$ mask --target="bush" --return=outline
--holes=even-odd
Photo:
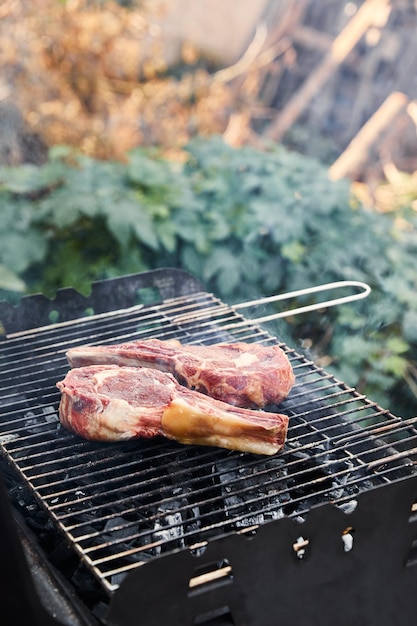
[[[41,167],[27,166],[0,169],[3,226],[0,236],[0,284],[3,296],[12,301],[22,293],[41,291],[52,296],[59,287],[70,285],[87,294],[93,280],[166,266],[182,267],[199,277],[210,291],[230,303],[344,279],[368,282],[373,293],[365,300],[306,315],[290,317],[274,328],[288,341],[301,343],[303,351],[310,350],[314,359],[348,383],[398,414],[409,416],[416,413],[417,275],[415,214],[408,206],[388,215],[366,210],[351,197],[348,181],[329,182],[325,168],[316,161],[277,147],[265,152],[246,147],[234,150],[217,138],[193,141],[186,149],[184,163],[173,163],[161,157],[156,150],[134,149],[125,163],[94,160],[61,147],[52,149],[47,163]],[[291,305],[305,304],[309,299]]]

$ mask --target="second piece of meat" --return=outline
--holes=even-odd
[[[172,373],[181,384],[217,399],[233,405],[247,408],[256,407],[263,408],[267,406],[276,405],[286,398],[294,383],[294,373],[288,358],[284,351],[277,345],[265,346],[255,343],[247,343],[221,344],[209,346],[183,345],[177,340],[164,341],[155,339],[105,346],[82,346],[68,350],[67,357],[71,367],[77,367],[94,364],[115,364],[121,366],[145,366]]]

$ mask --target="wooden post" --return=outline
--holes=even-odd
[[[292,97],[282,111],[271,124],[266,133],[267,138],[274,141],[279,141],[301,114],[314,97],[352,50],[371,25],[378,19],[378,12],[382,9],[390,11],[390,0],[366,0],[354,16],[334,40],[329,50],[322,61],[309,77]]]
[[[409,104],[407,108],[407,112],[410,117],[413,121],[415,125],[417,131],[417,100],[412,100]]]
[[[329,177],[333,180],[337,180],[345,176],[359,164],[365,160],[368,154],[370,148],[380,134],[395,118],[399,113],[407,107],[408,99],[406,95],[400,92],[392,92],[385,100],[379,108],[364,125],[342,153],[329,169]]]

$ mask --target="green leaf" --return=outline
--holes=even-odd
[[[383,371],[389,373],[393,375],[397,378],[403,377],[406,373],[408,368],[408,360],[400,356],[394,354],[384,358],[381,363]]]
[[[149,224],[151,221],[141,208],[139,203],[127,198],[122,198],[113,205],[111,209],[106,211],[107,215],[107,222],[110,230],[121,246],[125,248],[128,246],[132,233],[138,233],[137,228],[139,223],[147,222]]]
[[[156,233],[159,240],[161,244],[168,253],[174,253],[176,249],[177,245],[177,231],[175,226],[172,221],[164,221],[166,222],[156,224]]]
[[[211,241],[220,241],[225,239],[231,235],[233,223],[232,226],[227,219],[225,215],[211,211],[205,215],[207,222],[207,228],[206,232]]]
[[[59,183],[63,175],[63,166],[59,163],[48,163],[41,167],[30,164],[23,164],[18,167],[6,167],[0,168],[0,185],[5,189],[15,194],[29,194],[37,192],[55,185]]]
[[[26,233],[14,232],[6,233],[0,237],[0,261],[14,272],[20,274],[33,264],[43,259],[45,252],[47,243],[40,233],[33,231]]]
[[[133,225],[133,230],[139,242],[143,243],[151,248],[155,251],[159,250],[159,244],[157,235],[155,231],[155,226],[153,220],[145,210],[141,210],[137,217],[136,221]]]
[[[389,337],[386,343],[386,348],[387,350],[396,354],[401,354],[407,352],[409,348],[409,344],[402,338],[398,336]]]
[[[173,182],[173,177],[168,163],[164,161],[150,158],[140,149],[135,149],[130,152],[129,156],[129,160],[127,168],[127,174],[130,181],[144,187],[163,187]]]
[[[287,259],[293,263],[300,263],[305,255],[306,250],[305,246],[298,241],[294,240],[282,245],[281,252],[283,257]]]
[[[411,343],[417,344],[417,310],[410,310],[405,312],[402,324],[402,328],[405,340]]]
[[[204,279],[209,280],[216,276],[216,281],[219,287],[224,293],[228,294],[232,293],[241,279],[240,264],[239,260],[228,247],[220,246],[206,259],[204,274]]]
[[[66,188],[62,188],[55,194],[46,198],[40,203],[38,215],[34,219],[38,222],[43,222],[49,219],[54,228],[61,229],[67,228],[75,224],[79,220],[83,207],[89,213],[93,215],[96,213],[96,203],[93,197],[87,196],[85,203],[77,194],[69,193]]]

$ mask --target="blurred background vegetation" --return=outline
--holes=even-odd
[[[416,5],[410,0],[369,0],[350,2],[309,0],[264,1],[240,0],[238,12],[233,0],[165,0],[120,2],[83,0],[5,0],[0,7],[0,297],[16,304],[24,294],[41,291],[52,297],[60,287],[70,286],[87,293],[94,280],[167,266],[183,267],[200,278],[209,290],[231,303],[342,279],[363,280],[373,288],[367,300],[287,319],[276,327],[276,332],[309,353],[321,365],[395,413],[408,417],[417,412],[417,145]]]

